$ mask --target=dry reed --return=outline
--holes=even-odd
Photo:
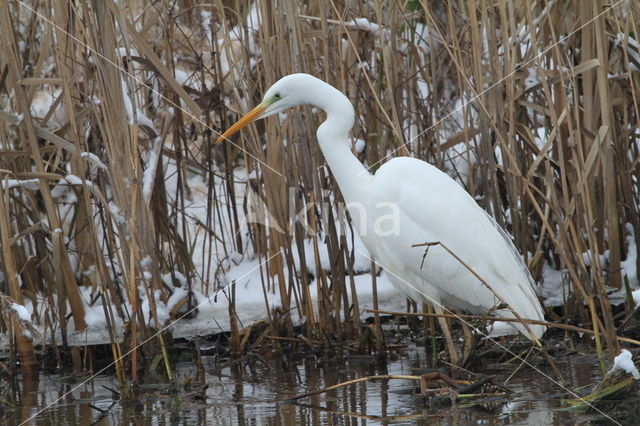
[[[321,117],[304,107],[291,112],[281,127],[269,120],[242,134],[235,145],[212,146],[215,134],[258,100],[265,88],[285,74],[308,71],[343,90],[354,104],[358,116],[352,135],[367,142],[359,156],[374,170],[392,154],[416,156],[450,172],[511,233],[538,281],[544,266],[565,273],[563,321],[591,323],[611,355],[617,348],[617,331],[606,289],[623,287],[622,264],[640,242],[638,124],[640,46],[631,36],[638,33],[638,2],[569,1],[491,2],[486,0],[385,2],[257,1],[261,23],[250,29],[245,22],[253,4],[246,2],[135,2],[50,0],[41,2],[4,1],[0,6],[0,171],[3,183],[0,195],[0,230],[2,237],[0,291],[17,303],[45,307],[34,311],[32,321],[51,335],[60,330],[64,346],[69,321],[77,331],[85,329],[85,308],[101,301],[107,314],[115,358],[133,348],[130,367],[117,363],[120,380],[136,376],[139,351],[154,353],[165,346],[158,338],[136,348],[162,326],[155,307],[156,296],[165,302],[173,291],[166,278],[188,290],[181,310],[193,309],[192,289],[211,295],[218,289],[225,261],[238,253],[258,257],[265,292],[279,291],[282,309],[269,315],[283,337],[293,337],[292,310],[305,319],[305,339],[341,339],[361,333],[358,301],[348,295],[355,275],[348,219],[318,207],[341,198],[314,140]],[[194,235],[187,212],[192,189],[187,183],[193,175],[201,175],[208,188],[207,215]],[[0,311],[0,331],[13,330],[23,365],[36,364],[33,344],[4,310]],[[262,198],[272,226],[252,222],[245,230],[241,221],[250,191]],[[246,168],[245,199],[239,203],[234,168]],[[289,205],[296,211],[309,208],[303,222],[290,226]],[[231,307],[234,348],[241,347],[234,311]],[[31,110],[39,96],[49,99],[47,111]],[[317,294],[311,296],[309,265],[314,265]],[[310,240],[313,260],[300,248]],[[324,252],[332,262],[328,271],[321,264]],[[150,304],[146,321],[143,300]]]

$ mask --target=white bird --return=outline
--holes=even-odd
[[[254,120],[264,118],[295,106],[308,104],[324,109],[327,118],[317,129],[317,138],[322,152],[342,193],[353,223],[366,247],[374,258],[386,271],[393,284],[413,299],[431,304],[438,313],[443,313],[443,305],[482,315],[489,313],[506,318],[520,318],[544,321],[543,311],[534,289],[535,285],[529,271],[506,232],[487,214],[463,188],[446,174],[428,163],[414,158],[398,157],[386,162],[372,175],[351,151],[348,136],[354,122],[355,111],[347,97],[334,87],[310,75],[301,73],[285,76],[267,90],[261,103],[243,117],[218,138],[219,143]],[[514,322],[514,327],[535,342],[546,331],[544,326]],[[461,259],[456,259],[440,245],[430,246],[425,255],[425,247],[412,247],[418,243],[440,242]],[[487,288],[470,270],[474,271],[491,289]]]

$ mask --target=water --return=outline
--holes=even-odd
[[[42,374],[32,379],[23,377],[1,392],[6,401],[9,391],[17,403],[14,409],[8,408],[0,417],[8,424],[20,424],[35,415],[28,424],[47,425],[72,425],[169,424],[192,425],[220,424],[257,425],[297,424],[302,425],[425,424],[480,424],[549,425],[573,424],[606,418],[563,410],[562,399],[572,397],[549,378],[525,366],[516,370],[516,364],[487,364],[474,368],[475,373],[498,374],[498,382],[502,383],[510,376],[507,385],[514,393],[482,405],[472,401],[463,401],[448,407],[430,407],[416,394],[417,382],[402,380],[364,382],[290,403],[282,402],[285,398],[357,378],[384,374],[411,375],[429,366],[424,349],[410,344],[405,351],[383,364],[368,356],[338,357],[302,355],[293,361],[266,359],[258,355],[245,358],[241,368],[231,366],[220,369],[214,357],[203,357],[207,401],[199,402],[187,397],[187,391],[179,391],[177,397],[168,392],[166,383],[147,377],[146,384],[136,391],[136,401],[129,404],[121,404],[110,389],[118,389],[114,377],[99,376],[79,386],[59,376]],[[600,378],[596,360],[592,357],[572,355],[558,361],[568,389],[575,389],[595,383]],[[196,389],[198,370],[192,361],[175,365],[180,384],[192,378]],[[543,373],[553,377],[546,365],[539,364]]]

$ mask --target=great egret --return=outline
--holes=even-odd
[[[348,98],[334,87],[310,75],[299,73],[283,77],[267,90],[261,103],[244,116],[217,139],[219,143],[254,120],[267,117],[294,106],[310,104],[326,111],[326,120],[317,128],[317,138],[322,152],[339,186],[354,224],[368,250],[386,271],[393,284],[415,300],[430,303],[440,314],[444,305],[478,314],[492,313],[501,317],[514,318],[514,312],[522,318],[544,320],[543,311],[534,291],[534,282],[528,270],[507,234],[475,201],[463,188],[446,174],[424,161],[407,157],[397,157],[385,163],[372,175],[351,151],[347,136],[353,125],[355,112]],[[515,327],[534,342],[544,334],[545,327],[541,325],[527,325],[517,322]],[[441,242],[461,260],[457,260],[440,245],[431,246],[425,254],[425,248],[411,247],[424,242]],[[379,229],[386,219],[393,229]],[[473,274],[472,270],[483,279],[490,289]]]

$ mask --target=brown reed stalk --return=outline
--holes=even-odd
[[[3,55],[6,59],[8,72],[7,76],[8,87],[11,87],[15,94],[16,110],[22,112],[24,119],[24,144],[28,145],[35,168],[38,173],[45,173],[44,163],[38,143],[34,124],[31,118],[29,108],[30,100],[27,99],[25,90],[19,83],[22,76],[21,69],[21,62],[16,47],[15,35],[13,31],[14,26],[9,11],[8,5],[4,4],[1,10],[3,27],[9,30],[3,31]],[[40,179],[39,188],[44,204],[51,232],[54,237],[54,261],[59,270],[56,277],[59,287],[64,290],[64,294],[58,294],[61,300],[68,300],[72,311],[76,329],[80,331],[87,327],[84,321],[84,311],[74,279],[66,248],[61,242],[60,236],[61,228],[60,218],[54,203],[48,184],[44,179]]]
[[[33,320],[66,332],[67,301],[77,330],[83,329],[86,288],[108,294],[114,316],[126,323],[134,346],[159,326],[154,293],[166,301],[171,291],[161,276],[186,276],[188,291],[216,292],[225,259],[254,256],[264,262],[263,286],[265,293],[278,291],[286,326],[272,328],[293,337],[292,311],[307,318],[306,338],[315,340],[357,333],[358,299],[348,297],[345,285],[353,286],[355,273],[349,249],[348,222],[330,210],[342,199],[315,141],[315,130],[324,117],[305,107],[292,110],[280,126],[274,118],[255,124],[235,140],[242,150],[229,144],[211,146],[212,134],[200,121],[219,131],[260,100],[263,91],[284,74],[307,71],[342,89],[355,105],[357,119],[351,135],[367,142],[359,157],[375,170],[390,156],[409,154],[449,171],[509,231],[540,281],[543,266],[567,273],[563,322],[588,321],[597,329],[609,356],[616,351],[616,329],[606,287],[619,287],[630,240],[640,245],[638,122],[638,47],[634,43],[640,12],[637,2],[608,3],[552,2],[431,1],[387,3],[257,1],[262,23],[255,30],[245,25],[252,3],[216,1],[196,8],[191,2],[65,1],[38,2],[38,11],[59,25],[58,29],[15,2],[0,5],[2,27],[0,56],[0,168],[4,178],[38,178],[37,190],[22,186],[3,191],[3,265],[11,298],[35,301],[41,292],[48,307]],[[200,174],[208,186],[207,217],[192,236],[186,213],[192,193],[189,178]],[[274,227],[241,223],[249,188],[262,199]],[[69,204],[50,195],[53,187],[68,173],[84,181],[70,189],[78,200]],[[36,118],[29,109],[41,92],[60,88],[44,117]],[[140,179],[146,169],[156,167],[150,198],[144,200]],[[132,114],[151,117],[156,130],[131,122],[124,105],[132,98]],[[94,175],[82,152],[96,154],[107,167]],[[164,163],[175,164],[175,193],[168,193]],[[290,204],[297,211],[311,205],[301,223],[290,224]],[[181,71],[191,75],[202,87],[180,84],[175,76]],[[145,324],[140,309],[143,296],[150,300],[150,324]],[[308,264],[315,270],[316,293],[311,295]],[[146,164],[145,157],[158,146],[157,165]],[[356,25],[354,18],[365,18],[379,27]],[[151,259],[153,270],[142,270],[141,259]],[[198,244],[205,245],[198,260],[192,257]],[[325,271],[320,260],[326,256],[332,263]],[[252,176],[241,183],[235,176],[242,173]],[[304,250],[305,243],[313,249],[311,260]],[[142,349],[156,350],[157,341]],[[126,221],[116,218],[114,205]],[[194,259],[204,267],[195,272]]]
[[[7,205],[4,191],[0,191],[0,236],[2,245],[3,257],[3,262],[9,283],[9,293],[12,299],[17,303],[22,305],[24,303],[17,277],[16,265],[9,237],[11,233],[10,223],[7,212]],[[15,333],[13,337],[17,343],[17,351],[20,356],[20,360],[22,367],[25,371],[33,370],[37,363],[33,346],[33,342],[23,334],[22,329],[17,320],[13,318],[8,318],[11,322],[11,330]],[[7,321],[7,318],[2,319]]]

